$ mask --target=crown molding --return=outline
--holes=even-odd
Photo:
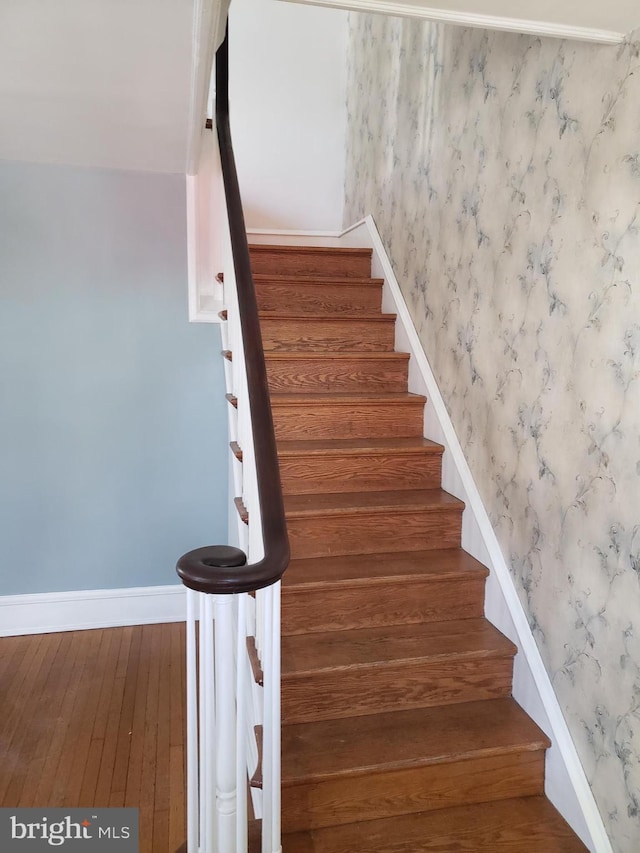
[[[621,43],[626,35],[620,32],[548,22],[461,12],[386,0],[286,0],[289,2],[343,9],[359,12],[368,12],[398,17],[409,17],[462,26],[487,29],[612,45]]]

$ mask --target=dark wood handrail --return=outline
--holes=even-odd
[[[228,31],[216,54],[216,122],[236,281],[251,413],[264,548],[264,558],[257,563],[247,564],[243,551],[225,546],[212,546],[198,549],[183,556],[178,563],[177,572],[186,586],[205,593],[230,594],[250,591],[270,586],[281,578],[289,562],[290,554],[275,437],[256,296],[251,269],[251,263],[230,129],[228,87]]]

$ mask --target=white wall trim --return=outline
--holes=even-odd
[[[326,238],[324,237],[339,238],[342,236],[343,231],[324,231],[304,230],[247,228],[247,234],[251,236],[262,237],[272,239],[276,239],[289,237],[293,237]]]
[[[475,28],[482,28],[541,36],[608,44],[619,44],[624,40],[625,34],[619,32],[557,23],[479,14],[421,6],[412,3],[392,2],[388,0],[288,0],[288,2],[344,9],[359,12],[368,12],[399,17],[411,17]]]
[[[190,322],[209,323],[220,323],[219,313],[222,309],[222,288],[217,286],[211,266],[215,241],[212,231],[213,194],[217,189],[217,144],[207,142],[216,135],[204,130],[210,93],[215,52],[224,37],[229,0],[194,0],[192,36],[186,174],[188,283],[188,313]]]
[[[173,585],[101,590],[89,590],[0,596],[0,636],[11,636],[29,634],[184,621],[186,617],[186,600],[185,589],[181,584]]]
[[[595,801],[518,595],[511,575],[462,449],[388,257],[372,217],[368,216],[337,236],[332,232],[306,232],[260,231],[260,239],[277,243],[285,237],[293,244],[307,245],[313,240],[318,245],[337,245],[373,248],[372,275],[384,279],[383,310],[396,314],[396,350],[410,352],[409,375],[409,391],[426,395],[424,435],[445,445],[443,464],[443,488],[465,501],[462,546],[491,570],[486,586],[485,611],[490,621],[516,644],[519,650],[514,663],[513,697],[553,741],[546,758],[545,788],[547,796],[593,853],[612,853],[612,849]]]
[[[213,231],[215,227],[212,217],[213,194],[216,185],[210,172],[205,169],[201,175],[186,175],[187,263],[188,273],[188,312],[189,322],[206,323],[221,323],[219,313],[223,307],[223,292],[222,285],[216,283],[214,268],[217,259],[216,254],[217,242]]]
[[[197,185],[195,176],[186,175],[186,211],[187,233],[187,261],[188,283],[188,314],[190,322],[199,322],[198,311],[199,296],[198,289],[198,262],[197,205]]]
[[[327,231],[248,228],[247,233],[250,244],[277,245],[285,243],[292,245],[308,245],[339,246],[343,231]]]

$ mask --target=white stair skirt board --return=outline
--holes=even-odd
[[[462,547],[490,569],[485,598],[485,614],[493,624],[519,647],[514,666],[513,697],[553,741],[546,757],[545,791],[547,796],[592,853],[612,853],[612,849],[586,777],[494,531],[448,414],[440,392],[373,219],[368,217],[341,233],[289,231],[249,231],[250,242],[297,245],[339,246],[347,248],[372,248],[372,276],[384,279],[382,311],[396,314],[396,350],[410,353],[409,372],[409,391],[427,396],[423,435],[444,445],[442,485],[444,489],[465,502],[466,506],[463,516]]]
[[[8,636],[147,624],[186,621],[186,599],[185,588],[180,584],[174,585],[103,590],[89,590],[6,596],[0,597],[0,636]]]
[[[201,155],[198,174],[186,176],[187,265],[188,277],[188,313],[190,322],[205,323],[221,323],[219,313],[223,308],[223,287],[216,279],[216,275],[224,269],[224,256],[219,234],[220,209],[218,200],[225,197],[220,189],[221,177],[218,148],[214,130],[203,130],[202,135]]]

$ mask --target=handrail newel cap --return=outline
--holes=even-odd
[[[176,570],[184,585],[196,591],[217,593],[222,592],[232,593],[238,591],[230,588],[229,578],[230,574],[226,569],[235,569],[245,566],[247,561],[246,554],[240,549],[225,545],[212,545],[202,547],[189,551],[180,558],[176,566]]]

